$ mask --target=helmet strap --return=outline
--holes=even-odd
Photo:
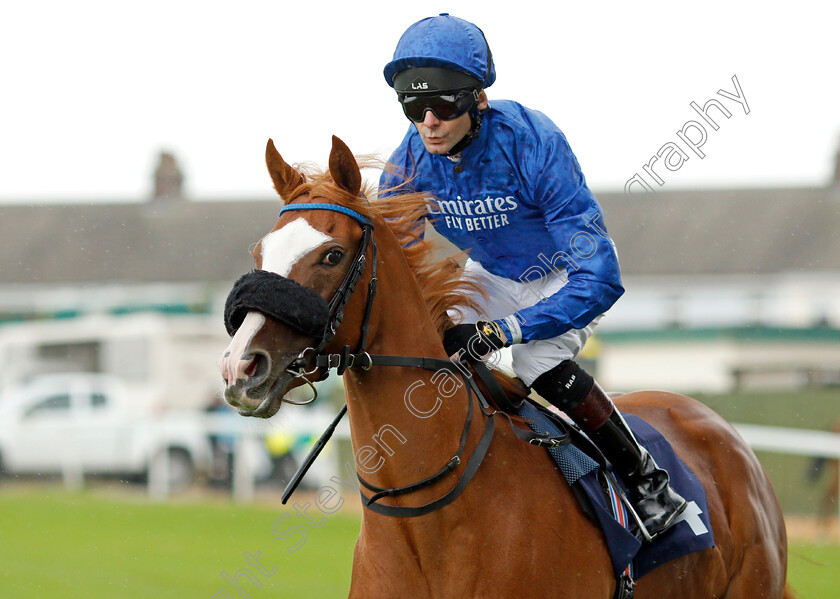
[[[469,114],[471,122],[471,127],[467,134],[447,152],[441,155],[448,157],[456,156],[462,152],[467,147],[478,137],[482,122],[482,116],[478,106],[477,100],[470,109]]]

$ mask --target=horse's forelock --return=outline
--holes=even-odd
[[[470,297],[483,292],[475,284],[461,279],[458,261],[459,254],[436,257],[436,246],[422,238],[430,198],[429,194],[408,191],[409,177],[399,177],[402,181],[393,188],[377,190],[373,184],[363,182],[360,196],[355,196],[336,184],[329,171],[320,170],[309,164],[296,164],[295,168],[306,175],[306,182],[299,186],[286,201],[291,202],[305,195],[310,197],[311,201],[332,203],[349,208],[365,216],[380,219],[387,225],[396,238],[420,287],[425,302],[439,333],[452,324],[449,311],[472,305]],[[356,156],[360,169],[371,168],[392,168],[371,156]]]

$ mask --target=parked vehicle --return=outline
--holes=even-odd
[[[71,318],[13,323],[0,325],[0,388],[4,388],[20,379],[49,373],[86,372],[107,374],[118,378],[125,383],[134,403],[143,403],[146,409],[157,411],[180,409],[202,410],[209,405],[222,383],[217,363],[219,354],[230,341],[219,316],[168,314],[145,312],[125,315],[96,314]]]
[[[38,376],[9,388],[0,395],[0,470],[6,473],[99,475],[146,476],[151,472],[165,472],[169,490],[177,490],[188,485],[198,471],[206,471],[210,460],[210,445],[201,413],[193,411],[172,411],[153,413],[141,402],[137,402],[118,378],[97,373],[66,373]]]

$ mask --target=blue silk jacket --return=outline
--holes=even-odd
[[[561,130],[544,114],[511,101],[495,99],[484,113],[479,136],[465,149],[459,162],[427,152],[413,124],[389,161],[413,178],[411,188],[434,195],[427,216],[436,230],[495,275],[529,284],[552,271],[568,277],[568,283],[552,296],[542,298],[516,314],[523,341],[552,338],[572,329],[582,328],[610,308],[623,293],[617,256],[605,224],[602,210],[586,183],[576,158]],[[386,172],[379,183],[385,194],[394,181]]]

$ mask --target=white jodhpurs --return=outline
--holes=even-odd
[[[550,297],[567,283],[567,276],[558,272],[550,272],[548,276],[538,280],[525,283],[497,276],[484,269],[479,262],[467,259],[462,277],[476,281],[486,292],[488,297],[473,297],[479,307],[477,311],[463,308],[449,313],[455,323],[503,319],[537,303],[542,298]],[[583,329],[572,329],[557,337],[518,344],[502,350],[489,359],[489,363],[511,372],[529,386],[542,374],[565,360],[574,359],[580,352],[600,320],[600,315]]]

